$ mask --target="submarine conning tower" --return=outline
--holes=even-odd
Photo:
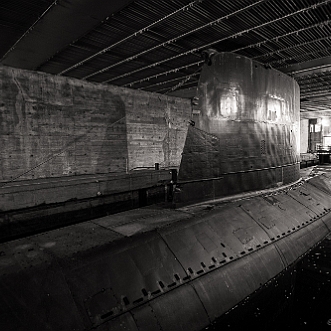
[[[300,98],[299,85],[294,79],[280,72],[246,57],[230,53],[221,53],[206,51],[204,56],[206,60],[201,72],[197,94],[199,101],[198,107],[193,112],[191,125],[188,130],[178,177],[178,189],[175,195],[175,202],[179,204],[216,198],[247,191],[269,188],[291,183],[299,179],[300,159],[299,144]]]
[[[208,202],[176,209],[155,205],[122,212],[0,243],[0,330],[31,331],[92,331],[200,331],[207,328],[219,318],[226,318],[234,309],[246,324],[245,316],[251,315],[259,329],[267,329],[257,313],[256,299],[268,297],[265,306],[270,313],[267,318],[269,326],[291,302],[297,262],[331,233],[331,173],[327,173],[297,182],[284,188],[256,192],[249,197],[229,198],[226,203]],[[179,174],[179,188],[175,197],[185,203],[199,198],[204,199],[262,187],[270,187],[295,181],[299,176],[299,167],[296,149],[298,118],[298,87],[293,80],[276,71],[264,68],[248,59],[225,53],[210,58],[203,69],[200,82],[200,113],[195,115],[196,125],[189,127]]]

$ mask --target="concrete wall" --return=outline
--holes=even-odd
[[[189,100],[180,98],[151,93],[144,92],[136,90],[130,90],[132,101],[132,106],[127,109],[127,115],[126,119],[128,136],[128,149],[129,161],[128,166],[129,170],[137,167],[152,166],[156,163],[160,163],[161,167],[179,167],[187,131],[188,121],[191,115],[191,104]]]
[[[26,179],[57,177],[86,174],[122,173],[135,167],[153,166],[157,162],[164,166],[179,166],[183,146],[191,110],[189,100],[111,86],[86,82],[80,80],[0,66],[0,180],[6,181]]]
[[[307,153],[308,147],[308,129],[308,124],[309,120],[305,118],[301,118],[300,121],[300,153]]]

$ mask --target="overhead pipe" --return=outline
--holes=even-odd
[[[0,60],[1,61],[11,52],[15,49],[17,45],[26,35],[30,33],[38,22],[57,4],[58,0],[56,0],[52,2],[52,3],[38,18],[25,32],[13,45],[2,57]]]
[[[153,27],[158,24],[179,13],[180,12],[187,10],[191,8],[195,5],[204,1],[205,0],[195,0],[193,1],[187,5],[167,15],[162,18],[143,28],[139,30],[111,45],[86,58],[83,60],[58,73],[58,75],[62,75],[67,72],[78,67],[79,66],[92,59],[104,53],[130,39],[145,32]]]
[[[331,80],[324,80],[323,78],[323,81],[319,81],[314,84],[308,84],[300,86],[300,93],[302,94],[306,92],[307,91],[318,90],[324,87],[326,82],[328,82]]]
[[[329,83],[331,81],[329,80],[327,81],[326,81],[319,83],[317,87],[315,89],[314,87],[310,87],[300,88],[300,91],[301,95],[306,95],[304,94],[309,93],[313,91],[320,91],[326,88],[325,83]]]
[[[296,60],[302,57],[309,55],[313,55],[317,53],[319,53],[323,51],[329,51],[331,50],[331,46],[329,47],[325,47],[322,51],[321,49],[312,51],[313,52],[308,52],[304,54],[297,56],[287,57],[289,58],[279,60],[275,60],[268,63],[268,64],[272,65],[273,64],[279,64],[278,69],[281,68],[287,67],[287,64],[282,66],[282,64],[286,61],[292,60]],[[302,61],[298,60],[298,63],[304,62],[306,61]]]
[[[185,88],[193,87],[197,85],[198,83],[198,81],[193,81],[189,80],[179,86],[176,85],[173,89],[165,88],[158,90],[157,90],[153,92],[162,93],[163,91],[167,91],[165,93],[167,94],[176,90],[180,87]],[[191,124],[192,126],[192,123]]]
[[[145,90],[143,89],[154,87],[163,85],[174,82],[180,80],[186,79],[186,77],[191,76],[195,76],[199,74],[199,72],[194,72],[194,73],[189,75],[178,77],[173,79],[167,80],[160,82],[152,84],[147,85],[138,89],[143,90]]]
[[[307,46],[308,45],[321,41],[327,40],[331,40],[331,36],[327,36],[327,37],[320,38],[298,44],[294,44],[294,45],[282,48],[275,51],[274,51],[260,55],[251,58],[256,59],[257,59],[270,56],[275,54],[279,54],[279,56],[281,52],[290,50],[294,48]]]
[[[279,18],[264,23],[248,29],[244,30],[223,38],[214,41],[192,49],[163,60],[157,62],[126,73],[112,78],[102,82],[106,83],[117,80],[121,78],[129,76],[137,72],[150,68],[169,61],[173,60],[182,56],[191,54],[200,50],[211,46],[231,38],[235,38],[244,34],[280,21],[296,15],[309,10],[313,9],[331,2],[331,0],[326,0],[318,4],[314,4]],[[130,83],[123,86],[135,84],[132,82]]]
[[[167,90],[166,94],[170,93],[168,92],[172,92],[174,91],[180,87],[184,86],[184,84],[186,84],[192,77],[200,72],[202,68],[199,68],[198,70],[190,75],[187,76],[181,81],[177,84],[171,88]]]
[[[271,41],[276,40],[287,37],[293,34],[295,34],[320,26],[328,25],[331,21],[331,20],[327,20],[323,22],[316,24],[297,30],[281,35],[265,41],[249,45],[239,48],[232,50],[232,52],[236,52],[250,48],[256,47]],[[139,83],[142,81],[140,80],[133,82],[123,85],[124,86],[131,86],[137,82]],[[139,71],[143,68],[140,68],[130,73],[134,73]],[[155,64],[147,66],[146,65],[146,69],[152,66],[155,66]],[[159,74],[154,77],[157,78]],[[117,76],[121,79],[122,77]],[[166,74],[168,73],[170,72],[166,72]],[[203,63],[203,61],[200,62]],[[265,55],[260,55],[263,56]]]
[[[228,14],[211,22],[210,22],[199,27],[184,33],[171,39],[161,43],[148,49],[127,58],[123,60],[108,66],[95,72],[83,77],[83,79],[87,79],[96,75],[104,72],[123,63],[128,62],[137,58],[145,54],[153,51],[158,48],[163,47],[170,44],[191,34],[211,26],[219,23],[225,19],[227,19],[232,16],[234,16],[240,13],[250,9],[253,7],[269,0],[260,0],[255,3],[247,6],[230,14]]]

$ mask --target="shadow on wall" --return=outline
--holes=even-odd
[[[4,97],[4,102],[0,103],[2,111],[0,124],[1,128],[0,137],[1,154],[0,163],[1,180],[9,181],[44,178],[94,174],[98,173],[125,172],[128,153],[126,138],[126,125],[125,116],[126,108],[121,94],[113,93],[107,87],[85,83],[71,82],[67,79],[30,73],[13,69],[2,69],[0,73],[0,80],[7,83],[0,89]]]
[[[91,139],[91,147],[96,155],[95,173],[126,173],[127,169],[128,154],[127,139],[126,114],[126,110],[125,105],[121,97],[117,95],[111,95],[111,102],[108,104],[109,108],[109,114],[93,114],[91,120],[101,124],[101,132],[95,131],[96,136]],[[109,100],[109,91],[107,94]]]
[[[64,136],[70,138],[63,140],[61,148],[54,150],[46,156],[42,158],[38,158],[37,162],[24,171],[23,170],[16,176],[9,181],[11,181],[23,178],[31,173],[40,174],[38,177],[46,177],[42,174],[51,173],[50,169],[56,166],[61,166],[61,171],[58,172],[58,176],[80,174],[91,174],[122,173],[126,173],[126,163],[128,156],[125,114],[125,107],[124,103],[120,97],[108,93],[102,96],[104,101],[100,108],[89,111],[89,124],[84,131],[77,135],[69,136]],[[70,129],[76,131],[75,126]],[[53,168],[60,171],[60,168]],[[64,172],[65,167],[67,172]]]
[[[172,125],[171,118],[170,109],[168,106],[165,110],[164,114],[165,126],[165,133],[164,137],[162,141],[162,145],[163,157],[164,157],[162,166],[166,168],[169,167],[170,163],[171,153],[171,146],[170,148],[173,128],[172,130],[173,123]]]
[[[84,115],[84,122],[88,124],[82,134],[76,136],[65,144],[59,153],[53,154],[53,157],[60,156],[61,152],[67,151],[68,155],[62,158],[64,163],[66,159],[70,154],[70,150],[74,154],[74,158],[68,161],[72,167],[73,173],[78,174],[97,174],[120,173],[125,173],[128,154],[127,142],[126,115],[126,110],[125,105],[121,97],[113,94],[108,91],[104,91],[98,96],[100,101],[98,104],[94,105],[95,109],[87,111],[86,115]]]
[[[176,156],[178,153],[178,141],[179,137],[178,133],[179,129],[177,124],[176,126],[175,117],[171,118],[171,110],[170,106],[167,106],[164,113],[165,127],[165,134],[162,142],[163,162],[161,163],[161,167],[170,168],[178,166],[178,160],[176,160]]]

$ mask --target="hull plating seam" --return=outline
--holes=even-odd
[[[296,163],[291,163],[278,166],[275,166],[263,168],[249,170],[245,170],[234,172],[230,172],[222,173],[220,177],[211,178],[207,178],[192,180],[182,181],[178,181],[177,183],[178,185],[182,184],[195,182],[210,181],[214,180],[223,179],[222,175],[223,176],[237,174],[249,173],[267,170],[274,169],[279,169],[295,165],[300,164],[300,162],[294,162]]]
[[[0,321],[6,328],[15,320],[20,330],[44,330],[46,325],[49,330],[103,330],[107,328],[115,331],[124,330],[200,330],[214,320],[242,302],[247,297],[275,278],[304,255],[331,232],[331,174],[312,178],[278,191],[220,205],[194,207],[186,212],[148,208],[123,213],[96,220],[5,243],[0,245]],[[9,312],[14,312],[11,319],[1,320]]]
[[[324,223],[321,217],[327,215],[331,210],[330,208],[321,213],[319,217],[315,217],[290,230],[279,235],[275,238],[270,238],[270,241],[267,241],[250,248],[246,251],[242,251],[238,257],[228,256],[224,253],[224,260],[218,261],[214,256],[212,258],[213,263],[206,265],[204,262],[200,262],[201,266],[201,270],[193,270],[190,266],[187,270],[189,274],[182,279],[178,274],[174,274],[174,281],[170,284],[165,284],[162,280],[158,281],[159,289],[152,292],[145,289],[146,288],[141,289],[142,296],[131,301],[128,297],[121,295],[123,302],[122,307],[116,307],[104,314],[100,316],[100,320],[94,325],[96,326],[127,312],[134,308],[142,305],[170,291],[175,289],[179,286],[192,283],[193,280],[203,276],[208,273],[212,272],[232,262],[235,262],[243,256],[251,254],[277,242],[277,240],[281,240],[300,230],[320,220]],[[288,268],[299,259],[308,254],[310,250],[317,246],[328,234],[327,234],[321,239],[311,249],[300,256],[292,263],[284,268]],[[271,281],[278,276],[278,274],[270,280]]]

